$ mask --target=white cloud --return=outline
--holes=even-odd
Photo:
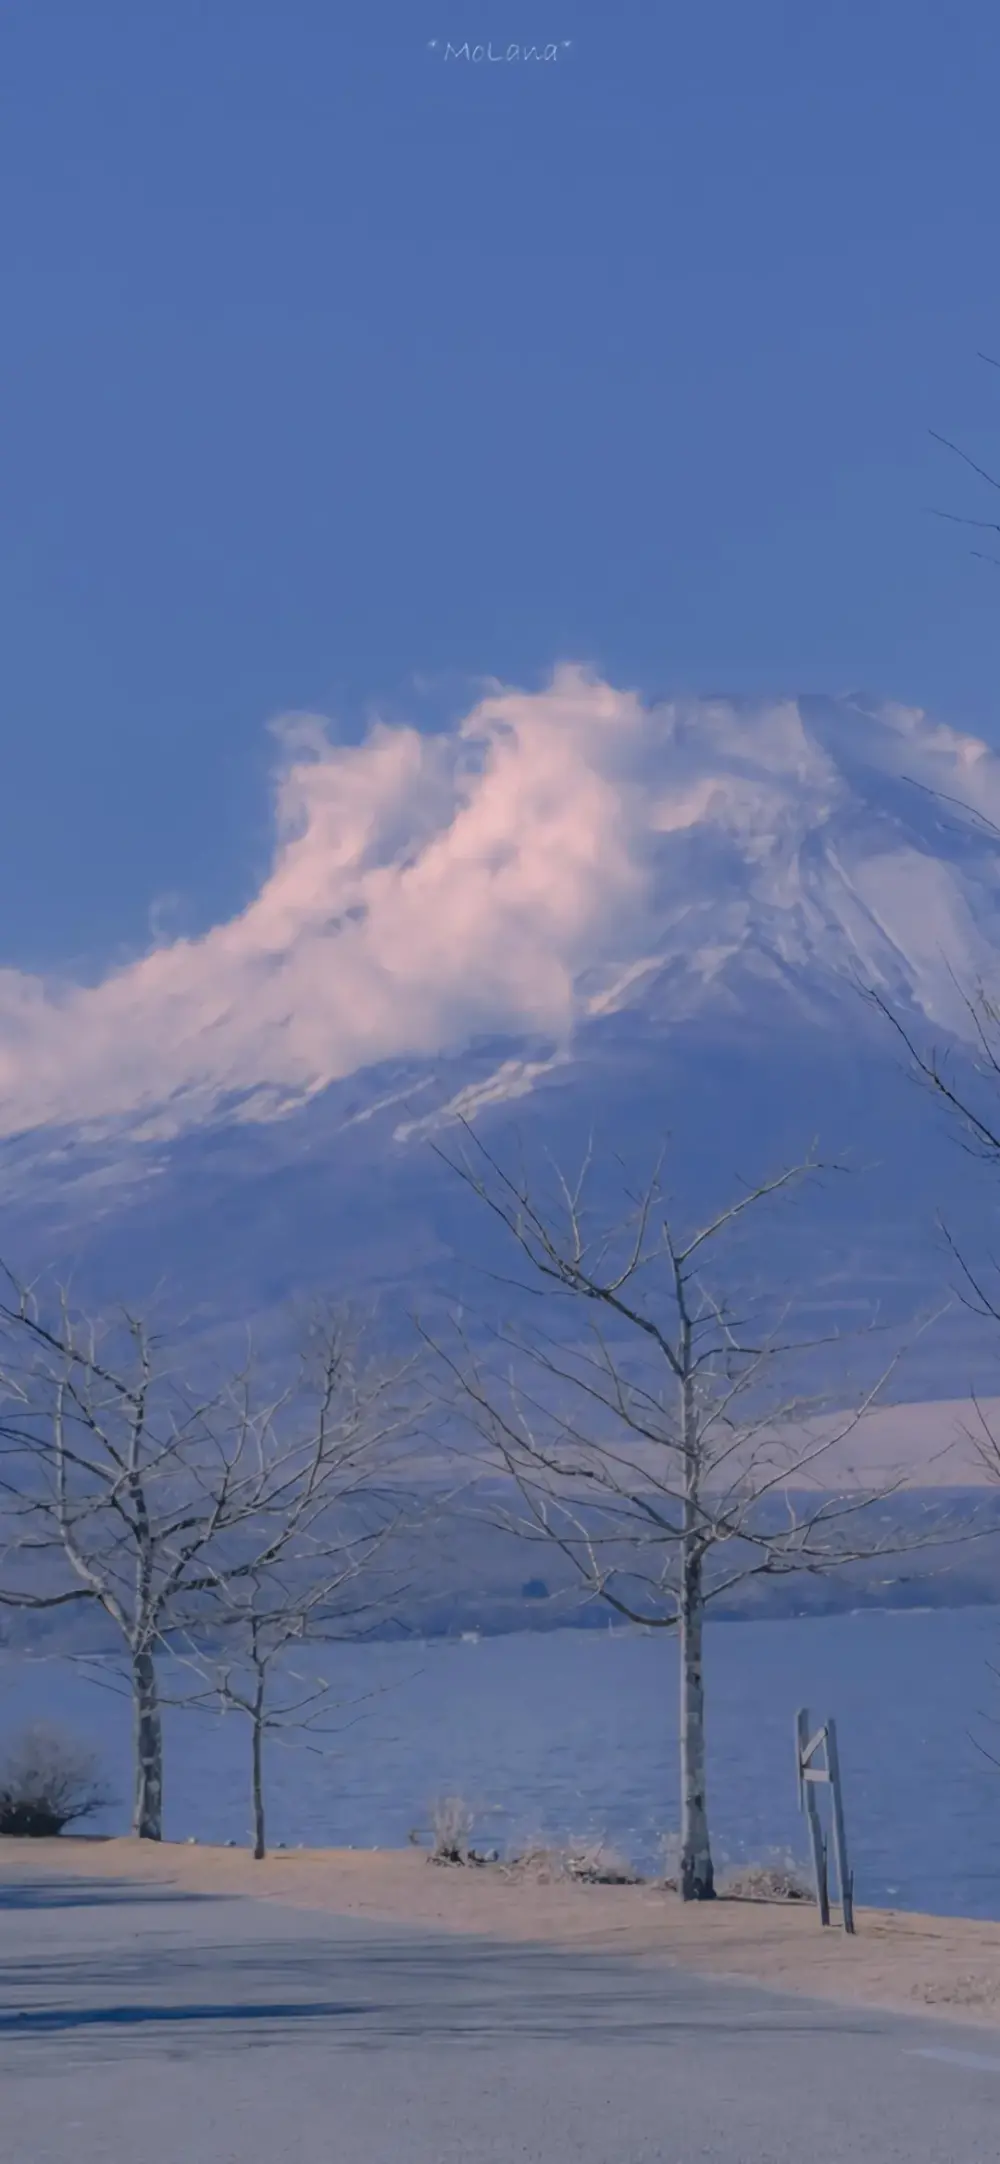
[[[124,1119],[136,1135],[166,1136],[241,1092],[244,1117],[269,1118],[330,1082],[382,1060],[459,1050],[475,1034],[542,1034],[561,1055],[579,1017],[611,1008],[665,959],[683,958],[704,984],[764,926],[773,945],[808,962],[826,940],[853,949],[870,937],[896,953],[921,914],[914,981],[933,977],[937,933],[968,944],[971,916],[950,882],[890,821],[863,845],[871,877],[854,872],[848,900],[832,827],[878,798],[879,776],[906,777],[1000,816],[1000,761],[983,747],[898,706],[870,714],[842,701],[815,724],[791,701],[749,708],[718,700],[645,707],[640,698],[566,665],[540,693],[494,686],[455,729],[437,736],[379,723],[359,746],[338,745],[315,717],[293,717],[277,726],[282,745],[273,866],[248,908],[200,938],[171,936],[160,920],[151,952],[92,986],[52,985],[12,970],[0,972],[0,1134],[66,1121],[92,1128]],[[502,1067],[512,1089],[546,1066]],[[823,870],[817,887],[815,839],[820,836]],[[859,792],[858,759],[870,778]]]
[[[377,724],[361,746],[337,746],[309,716],[280,726],[286,760],[278,787],[276,848],[271,872],[247,909],[201,938],[172,938],[94,987],[50,986],[14,971],[0,972],[0,1133],[64,1119],[88,1123],[141,1114],[159,1135],[204,1113],[225,1092],[264,1088],[273,1107],[386,1057],[439,1053],[478,1032],[539,1030],[563,1039],[573,1025],[575,976],[621,929],[641,901],[643,876],[632,846],[629,779],[646,721],[639,700],[566,668],[538,695],[496,688],[448,736]]]

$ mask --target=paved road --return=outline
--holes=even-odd
[[[995,2164],[1000,2152],[1000,2045],[987,2032],[836,2009],[695,1978],[656,1963],[432,1936],[274,1905],[18,1872],[0,1884],[0,2164],[571,2164],[953,2164]]]

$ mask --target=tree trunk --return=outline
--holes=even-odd
[[[263,1727],[262,1710],[258,1702],[254,1709],[252,1736],[252,1793],[254,1832],[254,1859],[261,1860],[266,1856],[266,1838],[262,1767],[263,1751]]]
[[[254,1831],[254,1860],[263,1860],[266,1854],[266,1836],[263,1785],[263,1751],[266,1680],[266,1669],[261,1646],[259,1621],[255,1613],[251,1621],[251,1656],[255,1678],[255,1685],[252,1712],[252,1800]]]
[[[162,1724],[154,1657],[150,1650],[133,1653],[133,1690],[136,1782],[133,1833],[139,1837],[157,1841],[162,1839],[163,1749]]]
[[[715,1891],[707,1812],[703,1658],[704,1597],[702,1551],[686,1539],[684,1545],[679,1623],[681,1836],[680,1893],[685,1901],[713,1899]]]

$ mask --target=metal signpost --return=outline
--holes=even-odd
[[[826,1784],[831,1792],[833,1841],[844,1929],[849,1935],[854,1935],[853,1876],[848,1864],[842,1789],[835,1721],[831,1718],[811,1736],[808,1710],[802,1707],[797,1714],[796,1727],[797,1765],[799,1801],[808,1823],[821,1925],[830,1925],[830,1909],[826,1844],[819,1813],[816,1791],[817,1784]]]

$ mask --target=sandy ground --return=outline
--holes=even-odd
[[[193,1892],[242,1894],[305,1908],[459,1933],[658,1957],[709,1976],[738,1978],[820,1998],[913,2012],[925,2010],[1000,2027],[1000,1925],[873,1909],[858,1910],[853,1940],[836,1925],[823,1930],[811,1905],[726,1899],[708,1905],[684,1906],[675,1895],[655,1886],[594,1886],[493,1867],[437,1866],[421,1851],[314,1850],[279,1853],[258,1864],[245,1852],[212,1847],[64,1837],[51,1841],[0,1840],[0,1876],[19,1877],[52,1872],[169,1883]]]

